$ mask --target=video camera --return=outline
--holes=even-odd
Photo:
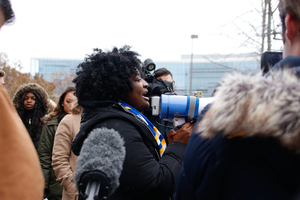
[[[155,70],[156,66],[151,59],[146,59],[143,64],[142,69],[144,74],[144,78],[148,83],[148,91],[147,95],[150,99],[150,106],[149,110],[146,110],[146,114],[150,112],[152,116],[158,116],[164,120],[173,120],[174,127],[178,127],[186,122],[196,122],[197,117],[206,105],[212,102],[214,98],[201,98],[194,96],[183,96],[175,95],[173,89],[173,83],[159,79],[156,79],[150,72]]]
[[[263,53],[262,52],[261,61],[261,65],[262,75],[266,75],[264,74],[268,73],[269,69],[270,69],[278,62],[282,59],[282,52],[277,52],[267,51]]]
[[[156,66],[154,62],[153,63],[152,59],[149,58],[145,60],[143,66],[142,65],[142,70],[144,74],[144,79],[149,83],[150,81],[151,83],[154,77],[151,73],[151,72],[155,70]]]
[[[162,94],[169,93],[173,93],[173,83],[159,79],[156,79],[153,74],[150,73],[155,70],[156,66],[152,59],[149,58],[144,61],[144,62],[142,69],[144,75],[144,79],[147,81],[148,85],[148,92],[146,96],[150,98],[150,99],[154,96],[159,96]]]

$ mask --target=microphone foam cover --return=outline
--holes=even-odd
[[[119,184],[119,178],[121,174],[122,170],[123,163],[125,158],[125,152],[124,141],[118,132],[112,129],[102,128],[99,128],[92,130],[87,138],[84,142],[77,160],[76,171],[74,178],[77,188],[81,177],[84,173],[97,170],[103,172],[107,177],[110,181],[111,187],[111,191],[108,193],[111,194],[118,188]]]

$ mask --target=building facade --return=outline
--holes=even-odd
[[[34,74],[38,73],[43,75],[45,80],[49,82],[53,82],[53,75],[55,75],[55,73],[62,73],[68,75],[75,74],[78,69],[77,68],[77,67],[83,60],[60,59],[47,58],[31,58],[30,69],[31,76],[32,75],[36,75]]]
[[[215,88],[220,82],[223,76],[227,73],[231,73],[236,72],[246,74],[252,74],[261,73],[260,65],[260,61],[258,60],[256,55],[248,54],[222,55],[215,54],[217,55],[193,55],[193,62],[191,62],[191,55],[183,55],[180,62],[156,62],[154,61],[156,65],[156,69],[162,68],[166,68],[173,74],[173,78],[175,81],[175,92],[179,95],[192,95],[196,91],[201,91],[204,98],[205,97],[211,97],[212,94]]]
[[[223,55],[216,54],[212,55],[193,55],[193,59],[190,55],[182,55],[181,60],[177,61],[157,61],[153,60],[156,65],[156,69],[165,68],[172,72],[175,83],[175,92],[179,95],[191,95],[195,91],[201,91],[204,97],[211,97],[214,90],[221,80],[222,77],[227,73],[240,72],[238,73],[253,74],[260,73],[260,62],[257,55],[247,54],[243,54]],[[75,74],[79,63],[83,62],[83,60],[50,59],[36,58],[31,58],[31,74],[39,73],[44,75],[45,80],[52,82],[51,76],[57,72],[62,72],[68,74]]]

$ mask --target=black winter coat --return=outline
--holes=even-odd
[[[294,74],[284,71],[275,73],[267,78],[260,75],[243,75],[239,74],[229,75],[223,79],[221,85],[216,93],[214,100],[202,119],[198,119],[188,143],[185,154],[184,162],[181,169],[174,200],[194,200],[198,199],[211,200],[291,200],[300,199],[300,111],[300,87],[299,80]]]
[[[296,73],[299,78],[300,76],[300,56],[287,56],[287,57],[281,60],[272,67],[271,70],[272,71],[274,72],[275,71],[281,70],[285,68],[291,69],[292,70]],[[269,72],[265,75],[268,76],[270,75],[270,72]]]
[[[189,200],[194,199],[217,200],[284,200],[294,200],[296,190],[300,192],[300,155],[297,155],[283,147],[279,143],[274,137],[267,138],[255,137],[249,138],[237,137],[230,139],[225,138],[220,133],[211,139],[204,139],[198,134],[193,133],[190,138],[186,151],[185,159],[181,170],[176,193],[176,200]]]
[[[124,200],[135,199],[140,200],[153,199],[157,200],[164,199],[166,200],[171,198],[175,190],[176,183],[183,159],[185,149],[185,145],[179,142],[173,142],[169,144],[161,159],[158,146],[149,128],[140,120],[131,113],[125,110],[121,106],[114,102],[104,102],[94,103],[99,107],[96,109],[92,109],[93,106],[80,102],[84,108],[82,116],[81,129],[72,143],[72,149],[74,153],[78,155],[81,147],[84,140],[92,129],[104,127],[118,131],[125,142],[126,155],[124,161],[122,173],[120,177],[120,185],[116,192],[110,197],[107,199],[120,199]]]

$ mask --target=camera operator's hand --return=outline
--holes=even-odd
[[[169,131],[167,138],[169,143],[177,141],[182,143],[186,145],[187,145],[188,142],[191,134],[194,127],[194,123],[188,122],[187,122],[179,129],[175,131],[174,129]]]

